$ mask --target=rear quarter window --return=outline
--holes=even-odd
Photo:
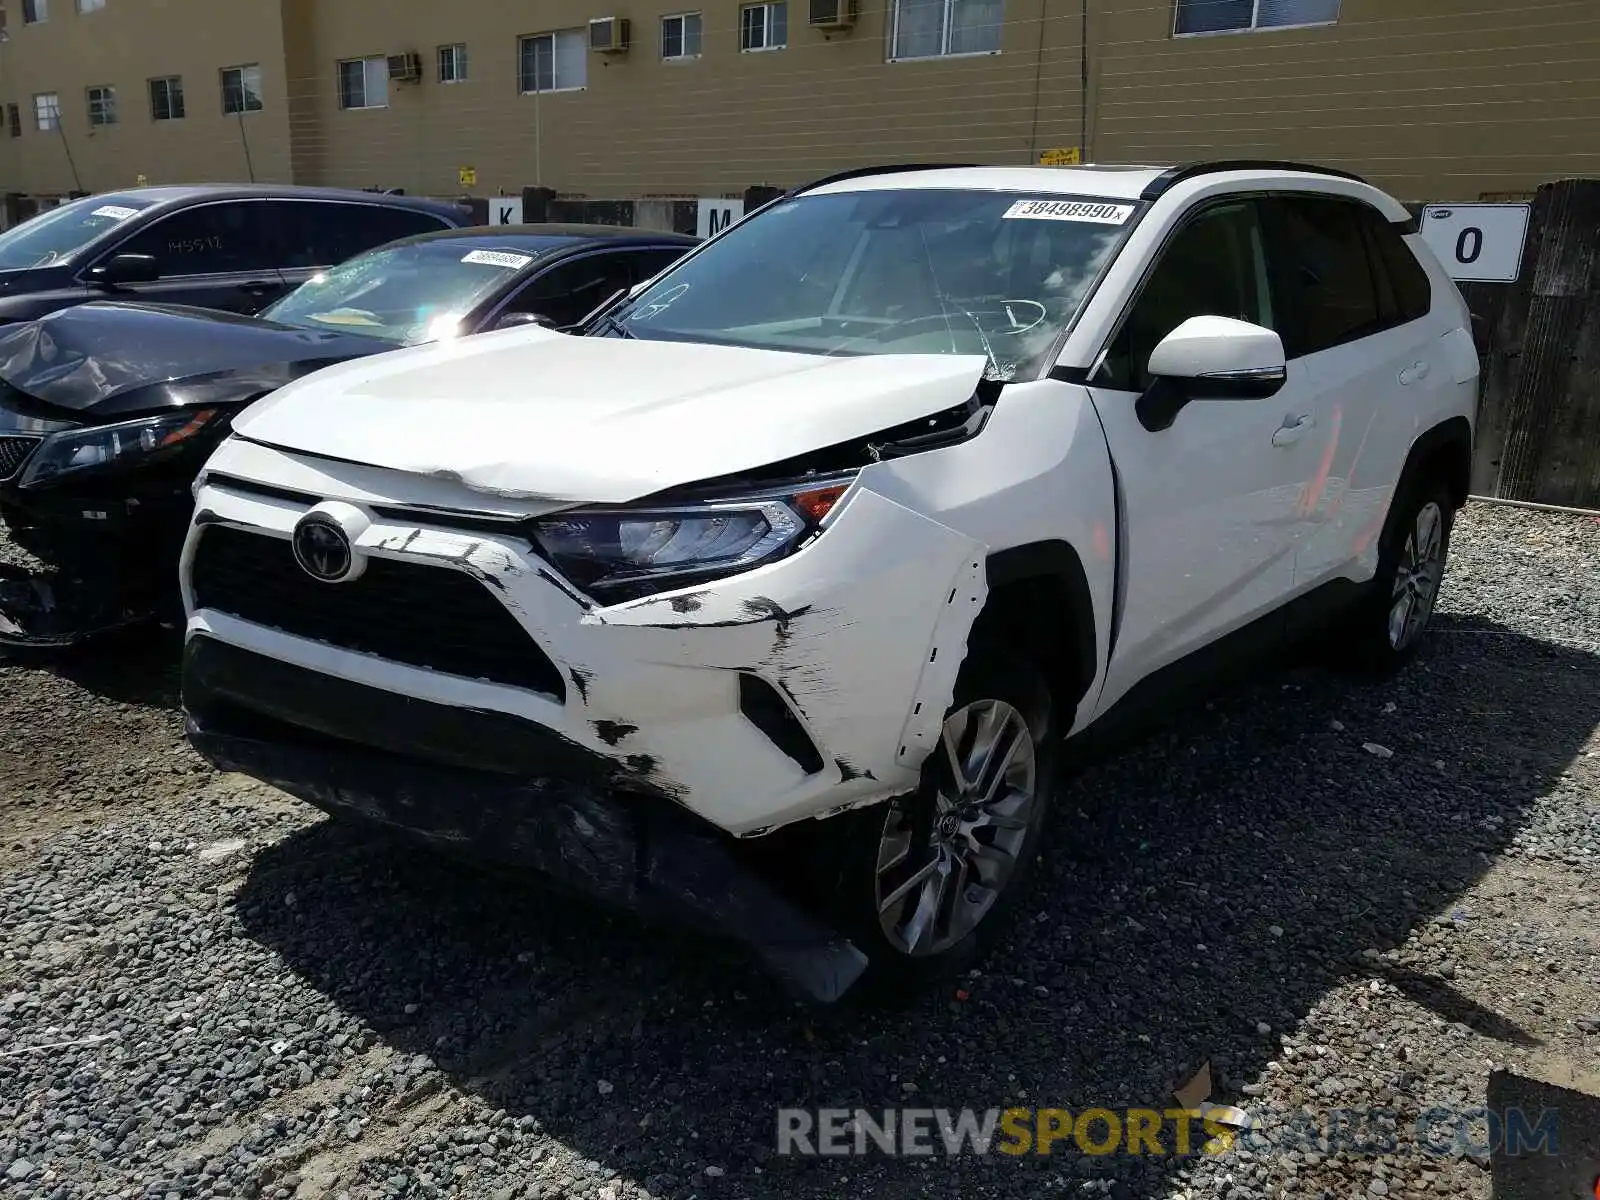
[[[297,200],[274,203],[283,246],[282,267],[290,269],[330,266],[400,238],[451,227],[438,216],[419,210],[353,202]]]
[[[1400,321],[1409,323],[1427,316],[1432,306],[1432,283],[1426,271],[1398,231],[1378,214],[1374,213],[1368,231],[1381,264],[1388,276],[1398,305]]]

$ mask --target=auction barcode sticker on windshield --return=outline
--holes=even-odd
[[[106,205],[93,210],[91,216],[112,218],[118,220],[123,220],[137,215],[137,209],[114,205]]]
[[[1036,219],[1123,225],[1134,213],[1134,205],[1096,202],[1025,200],[1014,203],[1002,216],[1006,219]]]
[[[510,252],[486,250],[474,250],[465,255],[461,261],[467,263],[496,266],[516,270],[533,261],[532,257]]]

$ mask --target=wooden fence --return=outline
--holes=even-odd
[[[1474,494],[1505,499],[1600,509],[1600,180],[1566,180],[1544,185],[1535,196],[1521,274],[1516,284],[1463,284],[1462,290],[1478,321],[1483,371],[1478,441],[1472,484]]]

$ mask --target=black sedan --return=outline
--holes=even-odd
[[[652,277],[696,243],[690,236],[609,227],[542,225],[464,229],[411,237],[363,254],[314,277],[254,318],[188,307],[105,301],[84,304],[0,330],[0,512],[12,541],[54,568],[49,575],[0,576],[0,643],[57,646],[153,616],[175,601],[176,563],[191,511],[190,483],[239,410],[279,386],[332,363],[412,345],[532,322],[559,328],[576,323],[614,294]]]

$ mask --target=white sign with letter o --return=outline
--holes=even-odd
[[[696,237],[704,238],[711,237],[744,216],[744,203],[742,199],[718,199],[698,199],[697,204]]]
[[[1429,205],[1424,209],[1421,226],[1423,239],[1457,282],[1513,283],[1519,278],[1531,214],[1531,204],[1468,203]]]

